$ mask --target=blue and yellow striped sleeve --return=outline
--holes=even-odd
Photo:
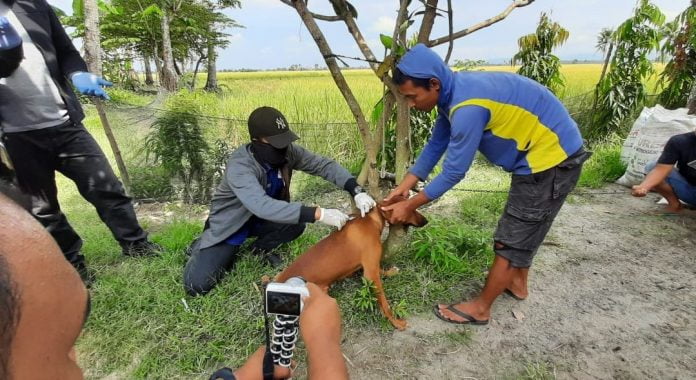
[[[450,120],[451,130],[447,152],[442,171],[424,190],[426,197],[431,200],[438,198],[453,187],[464,178],[472,163],[482,137],[483,132],[490,119],[490,112],[485,108],[474,106],[462,108],[452,115]]]
[[[427,178],[446,150],[450,137],[450,123],[446,116],[440,113],[437,118],[430,138],[413,166],[408,171],[423,181]]]

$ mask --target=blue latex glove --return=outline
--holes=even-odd
[[[71,77],[72,82],[75,87],[81,94],[86,95],[99,97],[106,100],[110,99],[107,93],[103,89],[102,87],[109,87],[113,85],[111,82],[107,81],[100,77],[88,72],[76,72]]]
[[[22,40],[16,31],[9,22],[9,21],[6,17],[0,16],[0,50],[8,50],[14,48],[22,44]]]

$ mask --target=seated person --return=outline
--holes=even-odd
[[[682,208],[681,201],[696,207],[696,131],[672,136],[668,141],[658,161],[649,163],[645,168],[648,173],[641,184],[633,186],[632,195],[638,197],[644,196],[650,191],[656,191],[668,201],[666,212],[679,212]]]
[[[240,254],[240,247],[249,236],[257,238],[251,246],[254,251],[261,254],[275,267],[283,261],[273,252],[280,244],[292,241],[301,235],[307,223],[318,221],[341,229],[349,217],[339,210],[305,206],[298,202],[290,202],[290,182],[293,170],[299,170],[322,177],[347,191],[354,197],[356,205],[363,215],[375,205],[375,201],[360,187],[348,171],[333,160],[314,154],[293,143],[299,138],[290,130],[286,119],[276,108],[262,107],[253,111],[248,120],[251,142],[236,149],[229,157],[223,178],[213,196],[209,216],[201,236],[190,245],[188,252],[191,256],[184,270],[184,289],[191,296],[207,294],[233,266]]]
[[[90,296],[78,274],[63,257],[58,246],[48,233],[24,210],[0,193],[0,379],[35,379],[46,378],[68,380],[83,378],[82,371],[76,361],[74,345],[90,312]],[[320,379],[347,379],[347,372],[340,349],[341,324],[340,313],[335,300],[324,293],[315,284],[307,284],[310,292],[300,319],[300,329],[308,354],[310,377]],[[234,378],[241,380],[252,379],[262,379],[262,360],[265,352],[262,346],[239,370],[234,372]],[[275,366],[274,378],[286,378],[291,375],[289,369]]]

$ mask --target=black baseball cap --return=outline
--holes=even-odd
[[[252,139],[265,138],[269,144],[276,148],[281,149],[286,147],[300,138],[289,129],[289,124],[283,114],[275,108],[265,106],[255,109],[250,115],[248,121],[249,134]]]

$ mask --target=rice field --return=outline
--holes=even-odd
[[[342,96],[336,87],[328,71],[267,71],[265,72],[226,72],[218,74],[218,80],[225,90],[222,95],[196,93],[196,97],[206,112],[214,115],[244,119],[256,107],[263,105],[273,106],[283,111],[291,122],[302,123],[353,122],[353,118],[348,109]],[[596,63],[588,64],[566,64],[562,66],[562,74],[566,80],[566,89],[560,94],[561,98],[572,97],[592,91],[600,76],[602,64]],[[368,113],[380,98],[383,90],[382,86],[372,71],[365,69],[344,70],[346,79],[364,111]],[[501,65],[480,67],[485,71],[496,71],[515,72],[516,67]],[[651,78],[647,83],[649,93],[654,92],[656,78]],[[662,65],[656,65],[657,71],[661,70]],[[201,85],[205,80],[198,80]],[[200,74],[203,79],[205,74]]]

